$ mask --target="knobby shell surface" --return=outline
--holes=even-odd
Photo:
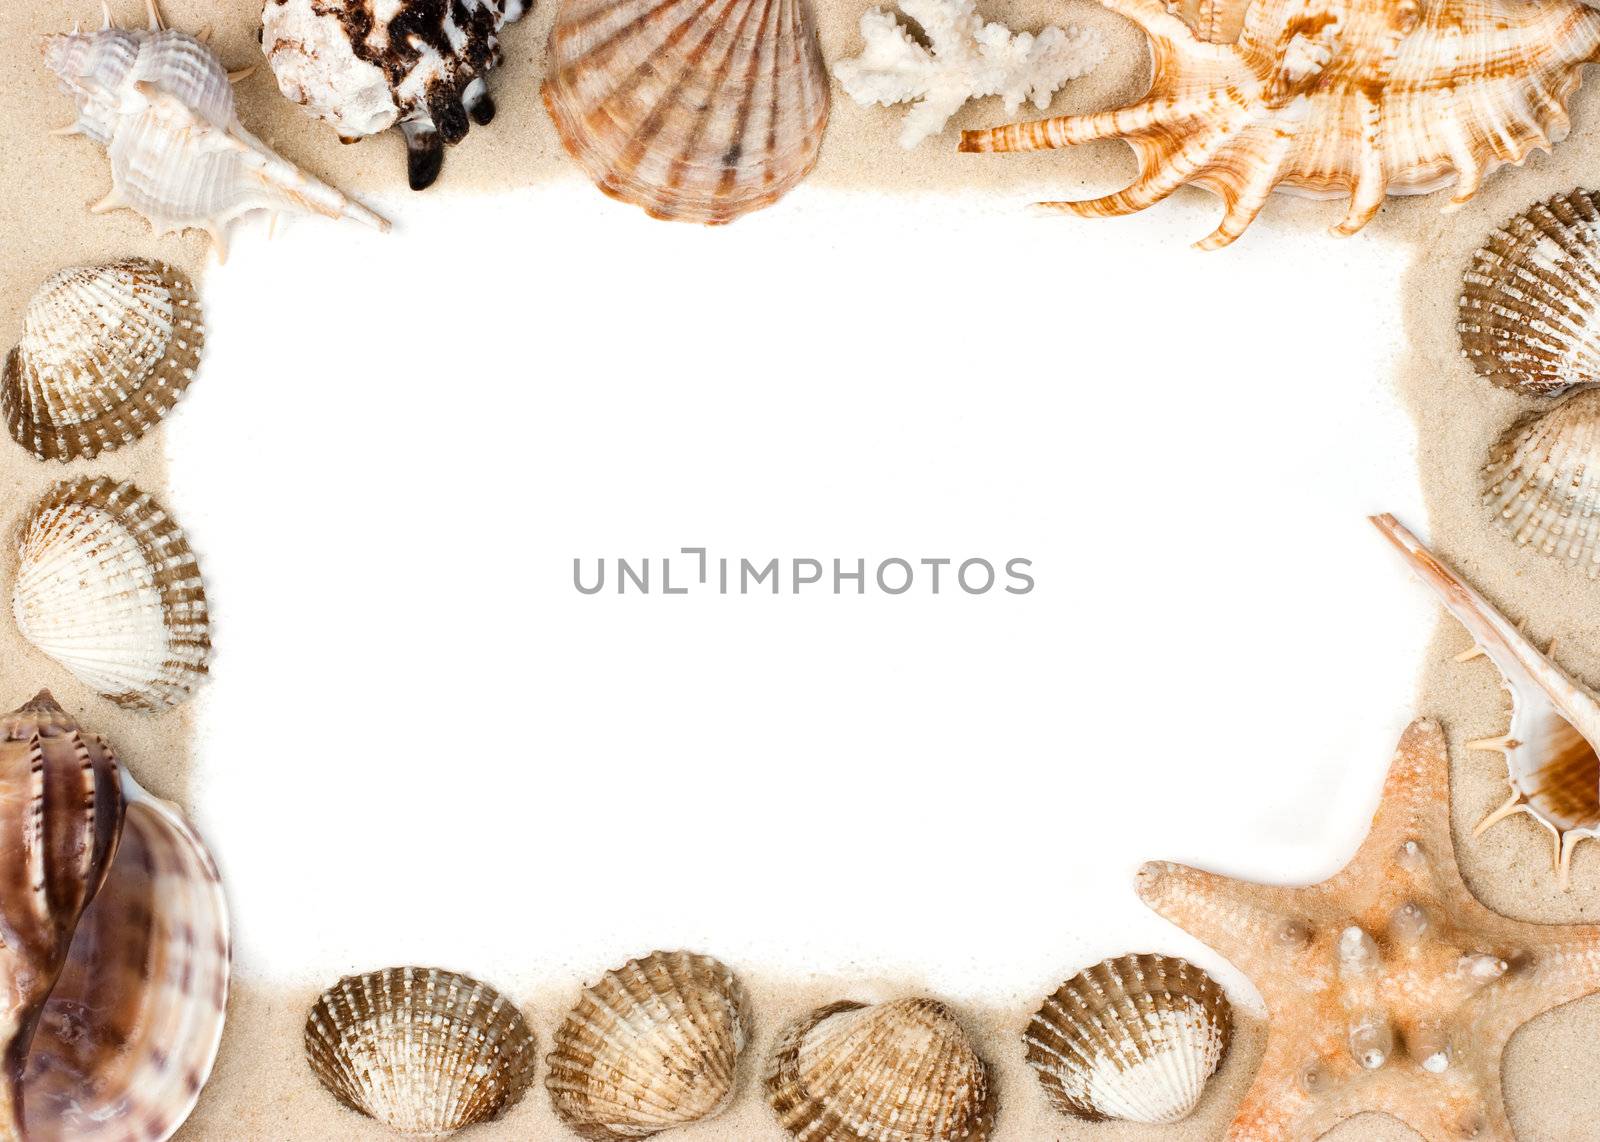
[[[134,709],[157,710],[183,702],[207,675],[211,645],[208,610],[200,570],[185,535],[158,502],[132,485],[101,477],[59,483],[41,499],[23,525],[12,609],[20,633],[32,644],[112,702]]]
[[[550,70],[543,89],[546,106],[566,149],[602,191],[660,218],[719,224],[774,202],[805,178],[816,162],[829,111],[829,84],[807,0],[564,0],[550,39]]]
[[[1156,955],[1130,955],[1102,962],[1072,978],[1047,999],[1024,1033],[1028,1060],[1055,1107],[1068,1115],[1094,1120],[1116,1119],[1149,1124],[1178,1122],[1191,1113],[1226,1052],[1232,1036],[1232,1008],[1220,987],[1199,969],[1181,959]]]
[[[68,268],[50,277],[34,295],[25,314],[22,338],[7,358],[0,386],[0,411],[13,438],[41,459],[85,459],[136,441],[171,410],[196,374],[204,341],[204,322],[193,286],[186,274],[164,263],[132,258],[102,265]]]
[[[733,1098],[738,1060],[746,1041],[749,1016],[745,990],[730,968],[713,958],[680,951],[652,953],[610,972],[584,993],[557,1033],[547,1063],[546,1085],[557,1114],[578,1136],[597,1142],[645,1138],[670,1128],[721,1114]]]
[[[1105,0],[1107,6],[1139,23],[1150,37],[1155,77],[1142,101],[1116,110],[967,132],[961,146],[966,151],[1033,151],[1120,137],[1134,150],[1140,172],[1131,187],[1098,199],[1043,205],[1085,217],[1126,215],[1160,202],[1185,185],[1204,187],[1223,199],[1225,218],[1200,248],[1219,249],[1240,237],[1277,188],[1316,198],[1350,197],[1349,210],[1333,232],[1353,235],[1375,216],[1388,194],[1421,194],[1454,184],[1454,204],[1468,200],[1491,171],[1558,143],[1571,129],[1566,105],[1581,81],[1582,67],[1600,56],[1600,12],[1576,0],[1183,0],[1173,11],[1161,0]]]
[[[1517,542],[1563,562],[1593,578],[1600,578],[1600,390],[1585,390],[1547,411],[1532,413],[1512,427],[1494,446],[1483,474],[1484,500],[1497,526]]]
[[[309,1013],[303,1034],[309,1066],[323,1086],[345,1105],[404,1134],[439,1136],[497,1117],[521,1098],[533,1079],[536,1060],[532,1033],[515,1005],[487,985],[463,975],[435,968],[397,967],[344,978],[322,994]]]
[[[1504,388],[1535,395],[1556,395],[1571,387],[1600,382],[1600,203],[1590,191],[1579,189],[1554,196],[1511,218],[1474,254],[1464,278],[1457,320],[1463,351],[1478,373]]]
[[[844,1000],[821,1008],[786,1029],[769,1060],[765,1077],[767,1096],[782,1126],[803,1142],[986,1142],[993,1127],[998,1097],[989,1069],[950,1009],[934,999],[910,998],[869,1006]]]
[[[407,141],[409,183],[415,191],[431,186],[440,172],[445,144],[455,144],[467,136],[470,120],[487,125],[496,111],[484,79],[502,60],[498,37],[503,27],[518,20],[530,6],[522,0],[467,0],[447,5],[431,0],[332,0],[264,0],[261,44],[284,95],[333,127],[347,143],[398,126]]]

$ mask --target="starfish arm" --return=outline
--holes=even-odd
[[[1453,901],[1469,896],[1456,870],[1449,820],[1449,758],[1445,735],[1439,723],[1432,719],[1419,719],[1407,727],[1395,754],[1368,835],[1349,864],[1322,886],[1333,893],[1348,885],[1381,882],[1387,872],[1397,866],[1418,872],[1430,871],[1439,888],[1447,888]]]
[[[1138,872],[1137,889],[1144,902],[1156,912],[1207,943],[1249,975],[1271,1005],[1273,998],[1266,991],[1274,972],[1280,972],[1286,960],[1308,945],[1312,934],[1299,906],[1300,890],[1254,884],[1168,862],[1150,862]]]

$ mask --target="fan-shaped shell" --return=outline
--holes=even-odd
[[[534,1039],[518,1008],[486,984],[448,970],[414,967],[397,967],[344,978],[324,992],[312,1007],[305,1026],[304,1041],[309,1064],[323,1086],[346,1105],[404,1134],[443,1135],[496,1117],[520,1099],[532,1081],[535,1064]]]
[[[1183,960],[1155,955],[1130,955],[1102,962],[1072,978],[1047,999],[1024,1033],[1027,1057],[1055,1107],[1069,1115],[1092,1120],[1115,1119],[1148,1124],[1179,1122],[1193,1110],[1226,1051],[1232,1036],[1231,1006],[1223,992],[1206,974]]]
[[[25,638],[105,697],[126,707],[152,710],[172,706],[186,699],[207,673],[210,645],[208,610],[199,568],[184,533],[153,498],[131,485],[101,477],[57,484],[36,506],[23,527],[13,602],[14,619]]]
[[[653,953],[608,973],[584,993],[557,1033],[545,1080],[557,1113],[579,1136],[598,1142],[645,1138],[660,1131],[720,1114],[733,1097],[738,1057],[746,1042],[747,1002],[743,987],[728,966],[712,958],[681,951]]]
[[[22,339],[8,356],[0,389],[0,411],[13,438],[41,459],[90,458],[138,439],[173,407],[196,373],[205,336],[200,307],[188,276],[166,264],[134,258],[97,266],[72,267],[50,277],[33,297],[25,315]]]
[[[1484,474],[1484,503],[1492,510],[1496,524],[1517,541],[1579,569],[1592,578],[1600,577],[1600,390],[1587,390],[1574,395],[1547,412],[1533,414],[1512,428],[1492,449]]]
[[[768,1098],[785,1130],[805,1142],[986,1142],[992,1129],[998,1099],[990,1072],[951,1010],[935,999],[908,998],[871,1006],[845,1001],[820,1008],[787,1029],[770,1058],[765,1079]]]
[[[564,0],[550,39],[551,74],[544,87],[545,103],[565,146],[601,190],[661,218],[716,224],[770,204],[797,185],[814,166],[829,112],[829,85],[806,0]]]
[[[1549,198],[1508,220],[1474,255],[1466,273],[1459,305],[1458,326],[1464,353],[1479,373],[1504,388],[1551,396],[1572,386],[1600,382],[1600,216],[1600,204],[1591,192],[1580,189]]]

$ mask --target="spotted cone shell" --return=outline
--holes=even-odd
[[[34,296],[25,314],[22,339],[8,356],[0,386],[0,412],[12,437],[42,460],[89,458],[137,440],[169,412],[194,378],[205,339],[199,300],[187,275],[163,263],[134,258],[102,265],[70,268],[51,276]]]
[[[311,1068],[325,1088],[346,1105],[403,1134],[441,1136],[496,1117],[520,1099],[532,1081],[536,1061],[533,1036],[517,1007],[489,986],[464,975],[434,968],[398,967],[343,978],[320,996],[308,1015],[303,1041]]]
[[[1591,578],[1600,578],[1600,390],[1586,390],[1570,397],[1550,411],[1531,415],[1512,428],[1492,449],[1484,474],[1484,499],[1500,529],[1516,541],[1583,571]]]
[[[746,992],[731,970],[715,958],[680,951],[654,953],[608,973],[584,993],[557,1033],[545,1080],[558,1115],[580,1137],[598,1142],[645,1138],[672,1127],[709,1118],[724,1110],[733,1097],[738,1057],[746,1042],[748,1018]]]
[[[209,616],[199,568],[185,535],[157,501],[131,484],[102,477],[59,483],[39,503],[24,523],[12,603],[16,624],[26,639],[104,697],[129,708],[155,710],[182,703],[206,675],[210,649]]]
[[[773,203],[800,182],[815,164],[829,112],[829,85],[806,0],[564,0],[550,38],[550,74],[544,86],[544,101],[566,148],[604,193],[639,206],[656,218],[718,224]]]
[[[1184,960],[1155,955],[1130,955],[1105,961],[1075,976],[1049,997],[1024,1032],[1027,1057],[1053,1104],[1066,1115],[1093,1120],[1114,1119],[1147,1124],[1170,1124],[1189,1116],[1226,1052],[1232,1036],[1231,1006],[1223,992],[1206,974]]]
[[[997,1100],[991,1073],[950,1009],[934,999],[909,998],[871,1006],[845,1001],[820,1008],[786,1030],[769,1060],[765,1081],[769,1100],[786,1131],[805,1142],[986,1142],[992,1130]]]
[[[1550,198],[1509,219],[1474,255],[1465,277],[1459,305],[1458,328],[1464,353],[1481,375],[1505,388],[1538,395],[1555,395],[1572,386],[1600,382],[1600,202],[1592,192],[1579,189]]]

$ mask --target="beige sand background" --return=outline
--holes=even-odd
[[[1505,216],[1538,198],[1582,183],[1600,164],[1600,109],[1590,89],[1575,102],[1575,138],[1519,171],[1499,173],[1473,204],[1446,219],[1437,198],[1393,201],[1359,241],[1401,241],[1416,249],[1414,265],[1394,289],[1404,307],[1410,350],[1394,390],[1420,423],[1420,466],[1434,545],[1538,640],[1559,639],[1558,657],[1572,672],[1600,680],[1600,587],[1515,546],[1485,524],[1476,476],[1490,442],[1528,405],[1478,380],[1456,351],[1454,309],[1459,272],[1472,248]],[[206,255],[198,238],[156,240],[127,212],[92,218],[85,211],[109,182],[103,157],[90,143],[46,136],[72,116],[41,67],[33,43],[40,34],[99,19],[88,0],[7,0],[0,16],[0,220],[5,238],[0,287],[0,345],[14,341],[27,297],[47,273],[74,262],[131,254],[161,257],[199,273]],[[1600,845],[1579,848],[1570,895],[1554,890],[1546,835],[1519,817],[1472,841],[1470,827],[1503,798],[1502,766],[1494,756],[1462,753],[1459,743],[1503,729],[1505,701],[1491,666],[1450,660],[1468,641],[1447,619],[1441,622],[1419,690],[1417,710],[1443,718],[1456,745],[1454,813],[1467,877],[1486,903],[1514,916],[1545,921],[1600,920]],[[236,980],[228,1032],[216,1071],[183,1140],[381,1138],[387,1133],[339,1107],[318,1088],[302,1060],[298,1033],[315,988],[277,991],[247,977]],[[911,191],[975,189],[1025,202],[1041,184],[1065,198],[1121,184],[1133,163],[1119,143],[1036,157],[956,155],[951,134],[907,154],[894,145],[898,112],[860,108],[838,97],[815,181],[833,186]],[[1003,1105],[997,1141],[1159,1138],[1185,1142],[1219,1138],[1259,1056],[1263,1028],[1248,1021],[1198,1113],[1183,1125],[1160,1129],[1072,1123],[1052,1114],[1023,1062],[1018,1038],[1032,1008],[1059,980],[1017,981],[1013,1004],[964,1013],[998,1071]],[[1565,1142],[1599,1135],[1600,998],[1551,1012],[1516,1036],[1504,1064],[1508,1101],[1520,1139]],[[555,2],[542,0],[535,15],[505,35],[506,67],[493,78],[501,116],[450,153],[437,194],[491,190],[554,178],[575,178],[534,95]],[[123,712],[98,699],[22,642],[6,621],[0,624],[0,701],[16,704],[44,684],[87,723],[110,736],[146,786],[182,801],[188,784],[190,720],[182,710],[154,717]],[[396,133],[347,148],[280,98],[266,68],[239,87],[243,120],[286,155],[351,190],[393,187],[403,180],[404,146]],[[1055,111],[1092,110],[1126,101],[1147,81],[1142,39],[1134,29],[1087,0],[987,0],[985,13],[1020,29],[1073,20],[1103,28],[1113,48],[1113,60],[1057,98]],[[165,480],[164,438],[160,432],[91,464],[44,465],[7,443],[0,447],[0,527],[13,536],[29,504],[55,480],[82,472],[109,473],[159,491]],[[917,980],[774,979],[747,970],[758,1022],[751,1060],[759,1059],[786,1019],[842,995],[868,1000],[919,991]],[[168,0],[168,22],[191,31],[214,23],[216,43],[230,67],[259,62],[256,0]],[[780,1142],[750,1066],[736,1106],[720,1120],[674,1134],[685,1142]],[[556,972],[543,992],[517,995],[545,1047],[581,981],[610,964]],[[509,1116],[470,1135],[480,1140],[566,1138],[538,1087]],[[824,50],[830,61],[855,52],[861,0],[818,2]],[[1338,218],[1342,207],[1279,198],[1258,227],[1312,233]],[[1340,1142],[1384,1142],[1415,1137],[1389,1121],[1368,1116],[1329,1135]],[[997,122],[997,103],[968,108],[951,129]],[[1306,313],[1306,339],[1362,335],[1323,327]],[[14,561],[10,540],[0,545],[0,581],[10,582]],[[112,5],[124,23],[140,16],[134,0]],[[1240,298],[1240,321],[1249,322],[1249,298]],[[1085,965],[1062,962],[1062,979]]]

